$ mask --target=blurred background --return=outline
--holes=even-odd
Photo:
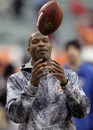
[[[29,61],[30,57],[28,54],[27,49],[28,40],[31,34],[32,33],[37,30],[36,25],[36,20],[39,9],[47,2],[52,0],[0,0],[0,130],[10,130],[14,129],[16,130],[18,126],[14,124],[7,118],[5,112],[4,108],[6,101],[6,85],[7,79],[11,74],[19,71],[20,67],[20,65],[25,63]],[[69,63],[68,62],[68,57],[66,53],[65,46],[69,41],[74,40],[78,40],[79,44],[81,47],[80,58],[88,63],[92,65],[93,63],[93,0],[57,0],[60,4],[62,8],[63,12],[63,20],[61,25],[57,31],[50,36],[51,42],[53,46],[53,48],[52,57],[64,66]]]

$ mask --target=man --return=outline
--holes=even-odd
[[[74,118],[76,124],[77,130],[93,130],[93,122],[92,124],[93,116],[93,67],[86,62],[83,62],[80,57],[81,52],[81,48],[79,42],[77,40],[73,40],[69,42],[66,45],[66,51],[68,59],[68,63],[65,67],[66,69],[70,69],[74,71],[78,74],[80,86],[82,87],[87,97],[90,99],[91,103],[91,107],[90,114],[86,117],[82,119],[78,119]]]
[[[20,123],[19,130],[75,130],[76,128],[74,121],[72,117],[73,116],[77,117],[78,118],[82,118],[86,116],[89,113],[90,105],[89,99],[86,97],[83,91],[80,87],[78,83],[78,79],[77,75],[73,72],[69,70],[64,70],[56,61],[51,59],[51,52],[52,48],[48,37],[43,35],[39,32],[34,32],[31,36],[29,40],[28,51],[31,56],[31,61],[27,64],[22,66],[21,68],[21,72],[18,73],[11,76],[8,81],[7,92],[7,100],[6,109],[7,113],[11,120],[12,120],[17,123]],[[62,89],[63,90],[59,90],[60,84]]]

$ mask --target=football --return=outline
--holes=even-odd
[[[38,13],[37,17],[36,24],[40,32],[44,35],[48,35],[56,31],[59,27],[62,21],[63,15],[61,7],[59,3],[55,1],[51,1],[42,6]]]

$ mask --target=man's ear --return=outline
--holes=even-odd
[[[51,49],[52,51],[52,47],[51,45]]]
[[[31,56],[31,52],[29,46],[28,48],[28,52]]]

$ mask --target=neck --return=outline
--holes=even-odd
[[[79,69],[78,68],[81,64],[81,59],[79,59],[75,61],[72,63],[73,62],[69,62],[69,68],[73,70]]]

